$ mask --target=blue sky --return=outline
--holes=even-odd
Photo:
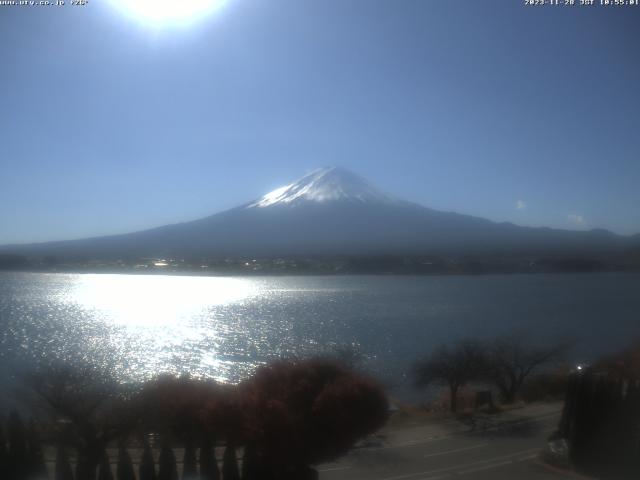
[[[626,234],[640,232],[640,54],[640,7],[525,7],[521,1],[339,0],[227,0],[223,7],[188,24],[151,24],[124,14],[106,0],[81,7],[0,7],[0,243],[52,240],[124,232],[202,217],[253,199],[318,167],[335,164],[352,169],[387,192],[438,209],[455,211],[518,224],[580,229],[602,227]]]

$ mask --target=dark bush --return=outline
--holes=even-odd
[[[153,455],[148,441],[145,436],[143,443],[143,450],[139,466],[139,480],[155,480],[156,478],[155,465]]]
[[[32,420],[29,425],[27,433],[28,459],[29,477],[34,478],[46,478],[48,474],[46,466],[42,447],[35,422]]]
[[[225,387],[212,380],[197,379],[189,376],[176,377],[169,375],[163,375],[146,383],[141,391],[134,400],[135,407],[139,413],[145,429],[179,436],[183,435],[192,436],[203,432],[203,414],[215,409],[215,405],[227,391],[229,387]]]
[[[9,475],[8,470],[8,452],[6,448],[6,443],[4,433],[4,425],[3,418],[4,417],[0,416],[0,478],[8,478]]]
[[[521,397],[525,402],[529,402],[551,400],[563,400],[566,393],[569,379],[570,371],[568,367],[560,367],[551,371],[535,375],[528,379],[524,384],[521,391]]]
[[[26,430],[21,418],[16,412],[12,412],[9,417],[8,422],[8,468],[9,472],[8,477],[10,479],[20,480],[28,475],[28,462],[27,435]]]
[[[193,443],[193,439],[187,437],[185,444],[184,454],[183,459],[183,471],[182,475],[184,480],[192,480],[196,478],[197,472],[197,461],[195,448]]]
[[[252,379],[244,383],[240,388],[246,420],[246,435],[256,449],[256,456],[269,464],[271,471],[305,467],[333,459],[347,452],[358,440],[380,428],[386,421],[388,414],[388,401],[380,388],[370,381],[336,364],[326,361],[313,360],[300,362],[280,362],[260,368]]]
[[[66,451],[63,446],[58,446],[56,455],[54,476],[54,480],[73,480],[72,468]]]
[[[167,441],[163,441],[158,461],[159,465],[157,480],[178,480],[177,464],[174,452]]]
[[[110,460],[106,451],[104,451],[99,465],[98,476],[98,480],[114,480],[113,474],[111,469]]]
[[[632,378],[624,379],[612,374],[588,370],[571,375],[569,382],[565,404],[558,434],[569,442],[569,458],[577,468],[599,478],[616,479],[640,479],[640,450],[637,434],[640,428],[640,380]]]
[[[125,447],[122,444],[119,448],[118,456],[117,471],[117,480],[135,480],[135,476],[133,464],[130,456]]]
[[[214,439],[210,436],[205,436],[202,441],[199,454],[200,474],[201,480],[220,480],[220,474],[213,446],[215,443]]]
[[[238,466],[237,462],[236,451],[235,447],[233,443],[228,443],[225,449],[223,457],[223,480],[240,480],[240,475]]]

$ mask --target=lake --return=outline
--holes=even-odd
[[[515,333],[528,336],[532,341],[549,342],[566,334],[579,341],[572,355],[575,360],[587,361],[603,353],[621,347],[640,334],[640,274],[594,274],[451,276],[339,276],[227,277],[99,274],[53,274],[4,272],[0,274],[0,352],[3,358],[1,373],[5,378],[32,364],[55,358],[70,362],[86,361],[115,363],[123,379],[142,379],[160,372],[189,372],[235,383],[250,373],[257,365],[277,357],[307,356],[319,353],[350,352],[360,364],[397,392],[407,391],[407,375],[413,362],[444,343],[463,337],[483,337]]]

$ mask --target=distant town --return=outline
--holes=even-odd
[[[224,258],[193,258],[151,257],[118,259],[58,258],[54,256],[34,257],[0,253],[0,270],[47,272],[112,273],[146,273],[217,275],[279,275],[392,274],[463,274],[528,273],[593,272],[640,272],[640,252],[626,254],[595,257],[547,256],[502,255],[490,256],[409,256],[381,255],[297,256],[269,258],[234,257]]]

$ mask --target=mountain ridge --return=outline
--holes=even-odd
[[[239,256],[342,255],[367,254],[449,255],[480,254],[590,254],[616,252],[640,246],[640,236],[621,236],[607,230],[576,231],[537,227],[525,227],[506,222],[498,223],[479,217],[435,210],[382,193],[359,175],[340,167],[325,167],[314,171],[293,182],[237,207],[199,219],[130,233],[33,244],[0,246],[0,252],[33,255],[83,256],[93,258],[136,257]]]

